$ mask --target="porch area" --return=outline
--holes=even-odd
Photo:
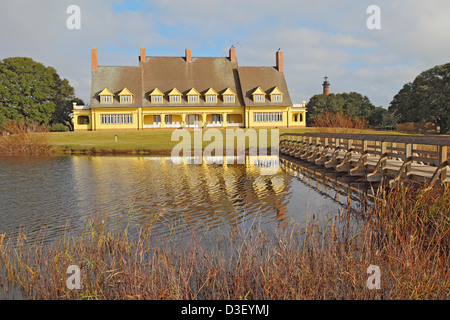
[[[193,113],[169,114],[159,113],[155,114],[143,113],[143,129],[168,128],[217,128],[236,127],[234,128],[244,127],[244,113]]]

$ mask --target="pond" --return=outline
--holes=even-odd
[[[60,237],[66,228],[76,232],[83,229],[89,219],[107,222],[110,228],[137,227],[151,224],[155,235],[159,237],[176,234],[181,236],[208,230],[224,232],[228,230],[247,228],[255,223],[268,228],[281,228],[291,223],[303,223],[308,219],[336,214],[343,204],[335,200],[335,190],[322,191],[320,187],[283,170],[281,166],[272,166],[268,172],[266,167],[246,157],[245,165],[229,159],[208,164],[204,161],[200,164],[176,161],[170,157],[124,156],[101,156],[73,155],[72,156],[18,157],[0,157],[0,233],[6,233],[8,237],[15,237],[23,228],[29,240],[38,235],[42,228],[46,229],[45,242],[51,242]]]

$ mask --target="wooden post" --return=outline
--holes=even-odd
[[[381,142],[381,153],[380,157],[383,157],[387,151],[387,142],[383,142],[385,141]],[[385,172],[384,171],[386,168],[387,160],[385,159],[381,161],[381,172]]]
[[[438,146],[438,150],[439,164],[440,165],[447,161],[448,161],[448,146]],[[441,172],[440,178],[442,182],[445,182],[447,178],[447,166],[444,166]]]
[[[366,140],[362,140],[362,152],[363,162],[363,166],[366,166],[368,153],[368,141]]]
[[[405,160],[403,161],[411,161],[412,163],[412,156],[413,144],[407,143],[405,143]],[[405,177],[407,178],[411,171],[411,163],[409,164],[407,164],[405,170]]]

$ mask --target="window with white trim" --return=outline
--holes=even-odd
[[[108,95],[102,95],[101,98],[101,103],[111,103],[112,101],[112,96]]]
[[[198,96],[196,95],[191,95],[187,96],[189,97],[188,99],[189,103],[197,103],[198,101]]]
[[[255,94],[254,97],[254,101],[257,102],[263,102],[265,101],[264,96],[265,95],[259,94]]]
[[[182,100],[181,99],[180,95],[174,95],[170,96],[170,102],[173,103],[178,103]]]
[[[206,97],[206,101],[209,103],[216,103],[217,101],[217,96],[215,95],[207,95]]]
[[[282,122],[283,120],[283,113],[281,112],[273,112],[271,113],[254,113],[254,122]]]
[[[131,103],[132,101],[132,96],[130,95],[122,95],[121,98],[121,103]]]
[[[224,95],[224,102],[230,103],[234,103],[235,101],[235,96],[233,95]]]
[[[133,115],[131,114],[102,114],[101,117],[101,124],[132,124],[133,122]]]
[[[274,94],[271,96],[271,100],[274,102],[281,102],[282,100],[281,94]]]
[[[152,103],[161,103],[162,101],[162,96],[160,95],[153,95],[151,98]]]

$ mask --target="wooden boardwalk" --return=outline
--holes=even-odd
[[[325,173],[332,177],[337,177],[352,182],[364,182],[372,184],[378,184],[383,181],[387,181],[391,184],[400,180],[407,180],[432,185],[450,182],[449,154],[450,148],[450,137],[358,134],[306,133],[288,133],[281,135],[280,153],[296,163],[302,162],[317,171]]]

